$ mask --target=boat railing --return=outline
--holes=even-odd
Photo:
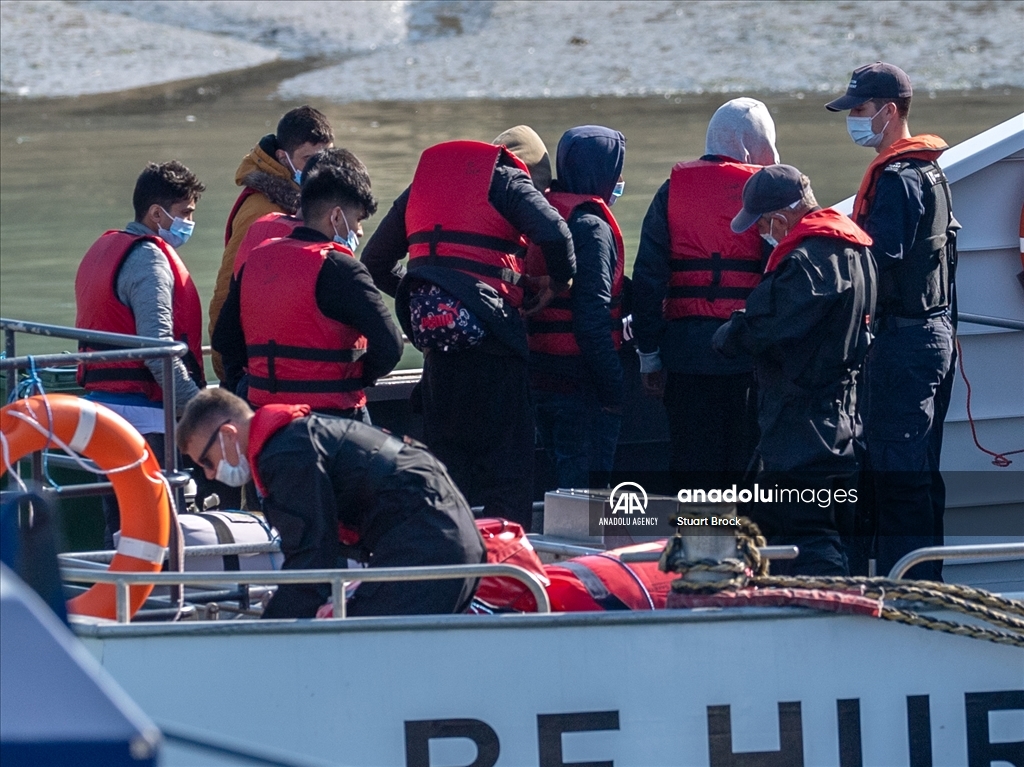
[[[175,442],[174,374],[171,360],[181,357],[189,350],[185,343],[137,336],[0,318],[0,328],[4,333],[4,353],[0,361],[0,370],[6,371],[5,403],[17,389],[22,371],[55,366],[65,367],[83,362],[116,362],[158,359],[163,361],[161,388],[163,392],[165,476],[172,487],[182,488],[191,477],[180,470]],[[17,356],[16,333],[72,340],[92,345],[99,350]],[[66,497],[77,497],[112,493],[112,484],[103,482],[55,487],[42,484],[43,472],[42,454],[37,452],[32,455],[32,475],[44,491]],[[53,464],[70,468],[78,465],[74,459],[55,455],[46,459]]]
[[[384,582],[440,580],[492,577],[511,578],[520,581],[530,590],[536,600],[538,613],[551,613],[550,601],[542,583],[535,575],[521,567],[505,564],[479,564],[475,565],[445,565],[422,567],[405,567],[385,568],[251,571],[173,572],[146,573],[72,568],[63,568],[61,574],[64,581],[80,583],[109,583],[114,585],[116,597],[115,615],[117,623],[130,623],[129,599],[130,585],[168,585],[175,586],[221,584],[227,581],[249,584],[311,584],[330,583],[334,618],[346,618],[345,590],[348,584],[358,582]]]
[[[914,566],[927,561],[950,560],[1024,558],[1024,543],[1000,543],[996,544],[981,544],[925,547],[912,551],[897,561],[889,573],[888,578],[894,580],[900,579]]]
[[[957,317],[958,321],[1013,330],[1024,330],[1024,320],[988,316],[962,312],[958,312]]]

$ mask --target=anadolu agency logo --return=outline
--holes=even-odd
[[[658,526],[658,517],[648,516],[647,511],[649,500],[647,492],[642,486],[634,482],[626,481],[618,484],[611,490],[608,499],[608,506],[611,512],[611,516],[601,518],[598,523],[602,526]]]

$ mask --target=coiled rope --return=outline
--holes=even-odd
[[[679,573],[682,577],[672,583],[672,591],[683,594],[706,595],[742,589],[779,588],[811,590],[817,589],[865,597],[879,601],[880,618],[913,626],[1024,648],[1024,602],[1008,599],[970,586],[924,581],[901,581],[875,577],[849,576],[770,576],[767,562],[758,551],[766,542],[757,525],[747,518],[742,518],[736,530],[737,546],[744,559],[685,561],[681,536],[670,539],[658,565],[662,571]],[[923,603],[983,620],[1006,631],[933,618],[910,608],[911,603]],[[703,574],[715,574],[719,579],[709,580]]]

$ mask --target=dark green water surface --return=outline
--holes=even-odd
[[[106,229],[122,227],[132,217],[131,196],[135,179],[147,161],[181,160],[198,174],[207,187],[196,214],[197,231],[181,253],[197,283],[204,306],[208,303],[222,252],[224,222],[238,192],[232,180],[239,161],[262,135],[273,130],[280,115],[295,104],[269,98],[282,74],[268,68],[240,78],[216,80],[113,96],[63,100],[6,102],[0,108],[0,312],[6,317],[70,325],[74,322],[73,282],[78,262],[91,243]],[[542,135],[553,155],[560,133],[575,125],[599,122],[627,135],[626,192],[614,209],[624,232],[630,272],[646,207],[674,162],[702,155],[707,120],[726,97],[710,95],[678,98],[611,98],[558,100],[358,103],[345,105],[315,104],[330,117],[339,144],[353,150],[368,165],[382,210],[363,226],[368,237],[394,198],[409,184],[419,153],[429,145],[456,137],[488,140],[512,125],[529,123]],[[842,118],[823,109],[824,97],[783,94],[749,94],[765,100],[776,122],[781,159],[809,174],[820,202],[829,205],[854,193],[872,152],[851,144]],[[1024,96],[1020,90],[945,93],[913,103],[910,125],[915,132],[935,132],[953,145],[1022,111]],[[19,336],[19,352],[59,351],[70,344]]]

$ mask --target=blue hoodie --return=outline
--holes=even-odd
[[[618,409],[622,406],[623,370],[610,333],[612,280],[618,255],[614,234],[596,206],[584,205],[577,208],[567,223],[572,234],[577,262],[577,273],[570,293],[574,334],[582,355],[577,357],[531,353],[531,367],[538,388],[559,387],[552,377],[565,381],[573,389],[583,386],[592,391],[601,407]],[[552,183],[552,191],[597,196],[608,201],[621,174],[624,162],[625,138],[621,133],[601,126],[580,126],[565,132],[558,145],[556,160],[557,180]]]

